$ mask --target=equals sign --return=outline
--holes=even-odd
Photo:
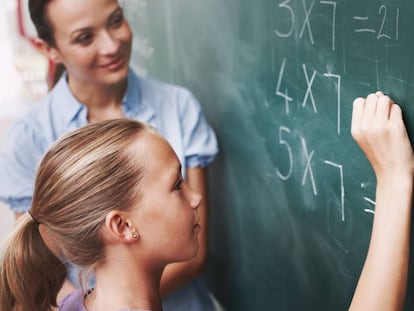
[[[373,29],[369,28],[355,28],[354,31],[357,32],[366,32],[375,33],[377,32]],[[360,16],[354,16],[353,19],[357,21],[368,21],[369,18],[368,17]]]

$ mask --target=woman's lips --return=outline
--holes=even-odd
[[[125,62],[124,58],[122,57],[117,57],[117,58],[106,64],[105,64],[102,66],[103,68],[111,70],[111,71],[120,69],[121,68],[122,68]]]

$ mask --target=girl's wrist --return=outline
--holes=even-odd
[[[411,188],[414,182],[414,177],[413,172],[409,171],[411,170],[407,170],[405,171],[396,171],[384,173],[376,174],[377,184],[382,184],[387,185],[391,187],[395,186],[399,188],[406,186]]]
[[[384,175],[377,177],[377,194],[383,194],[387,193],[398,199],[400,195],[404,197],[407,195],[412,195],[414,186],[414,177],[410,174],[400,174],[398,175]]]

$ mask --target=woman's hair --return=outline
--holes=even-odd
[[[46,229],[48,241],[52,240],[58,247],[64,258],[84,268],[90,268],[97,264],[104,262],[105,258],[101,229],[107,214],[112,210],[126,211],[140,200],[139,185],[142,178],[143,165],[139,163],[139,155],[129,147],[144,131],[156,132],[148,126],[136,121],[125,119],[118,119],[90,124],[66,135],[55,143],[43,157],[37,172],[32,204],[30,212],[21,217],[2,249],[0,275],[0,310],[5,311],[13,310],[18,305],[21,311],[47,310],[56,305],[56,296],[66,276],[66,268],[60,259],[48,249],[39,231],[39,226]]]
[[[38,37],[46,42],[51,46],[55,46],[55,43],[53,35],[53,29],[49,19],[47,15],[47,5],[53,0],[29,0],[29,11],[31,19],[34,25],[37,32]]]
[[[47,7],[52,0],[29,0],[29,11],[31,19],[37,32],[37,36],[51,46],[56,48],[56,44],[54,36],[54,31],[51,23],[49,18],[47,14]],[[50,83],[50,88],[52,88],[58,81],[65,69],[64,64],[55,64],[52,71],[52,75]]]

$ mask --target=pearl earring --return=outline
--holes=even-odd
[[[134,231],[132,235],[133,239],[137,239],[138,238],[138,234],[135,232]]]

